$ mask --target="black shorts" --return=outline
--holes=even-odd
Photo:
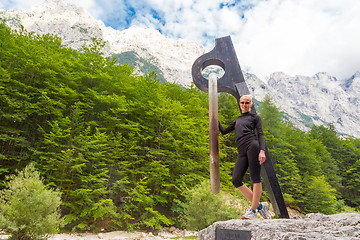
[[[237,188],[243,185],[243,179],[246,172],[249,167],[250,167],[250,173],[251,179],[253,183],[260,183],[261,181],[260,170],[261,172],[261,166],[259,162],[259,157],[260,149],[259,144],[257,140],[253,140],[246,149],[239,149],[239,153],[233,170],[232,181],[233,185]]]

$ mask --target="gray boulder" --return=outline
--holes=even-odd
[[[205,229],[199,232],[198,236],[198,240],[215,240],[216,228],[222,229],[241,230],[251,231],[251,240],[274,240],[278,239],[295,240],[305,240],[309,239],[324,240],[360,240],[360,214],[354,213],[343,213],[332,215],[325,215],[317,213],[306,214],[305,218],[281,219],[264,219],[246,220],[236,219],[227,221],[217,222]]]

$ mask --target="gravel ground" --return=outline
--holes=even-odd
[[[184,230],[180,230],[172,227],[170,228],[164,228],[163,230],[156,232],[129,232],[119,231],[104,233],[100,233],[96,234],[92,233],[83,233],[61,234],[57,234],[49,238],[49,240],[126,240],[124,239],[133,240],[166,240],[175,239],[179,240],[186,239],[197,239],[197,232],[193,232]],[[0,239],[8,239],[10,235],[0,235]],[[189,237],[193,236],[193,238]]]

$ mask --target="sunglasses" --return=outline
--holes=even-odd
[[[249,102],[240,102],[240,104],[246,104],[246,105],[251,103]]]

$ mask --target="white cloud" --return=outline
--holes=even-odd
[[[272,73],[276,71],[281,71],[291,75],[306,75],[310,76],[318,72],[325,71],[341,79],[348,77],[360,69],[360,47],[358,43],[360,39],[360,32],[358,28],[360,24],[360,2],[355,0],[336,0],[328,1],[306,0],[301,1],[285,0],[253,1],[246,1],[247,5],[253,3],[253,7],[247,8],[239,3],[232,6],[219,8],[221,1],[197,1],[187,5],[180,11],[168,5],[163,1],[158,1],[163,7],[158,9],[163,11],[166,24],[162,27],[162,31],[171,36],[179,36],[199,41],[210,50],[214,45],[214,38],[231,35],[240,63],[244,69],[248,69],[264,80]]]
[[[311,75],[321,71],[327,72],[341,79],[347,77],[360,70],[360,46],[355,43],[360,41],[360,33],[357,29],[360,23],[359,11],[360,1],[325,1],[321,2],[313,0],[299,1],[288,1],[270,1],[261,3],[245,14],[247,19],[244,29],[236,38],[240,41],[236,46],[238,50],[244,52],[244,64],[249,66],[253,73],[264,78],[274,71],[282,71],[288,74]]]

